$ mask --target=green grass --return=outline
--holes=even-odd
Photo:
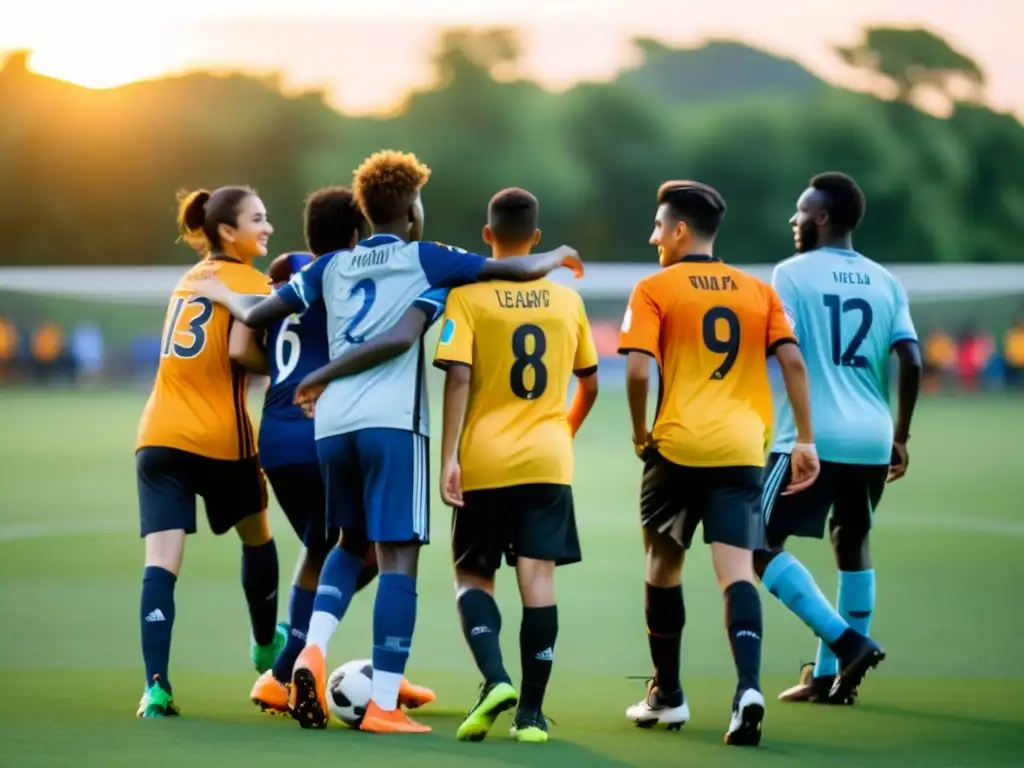
[[[6,692],[0,701],[0,765],[269,765],[296,758],[360,765],[477,766],[649,766],[685,764],[707,766],[943,766],[1019,766],[1024,745],[1024,620],[1018,588],[1024,576],[1020,417],[1024,402],[1007,398],[926,400],[920,407],[907,480],[890,487],[879,513],[873,551],[880,584],[874,631],[890,657],[863,685],[858,706],[838,709],[778,704],[773,695],[794,680],[799,661],[813,657],[814,644],[805,627],[765,595],[764,685],[769,702],[761,750],[744,752],[720,746],[734,683],[720,600],[705,547],[696,546],[687,564],[684,681],[695,719],[680,733],[638,731],[624,719],[623,709],[643,695],[642,683],[625,679],[649,671],[642,610],[642,560],[636,506],[640,467],[631,454],[623,397],[607,390],[578,442],[577,505],[585,562],[559,572],[561,630],[547,709],[557,722],[548,746],[518,745],[508,739],[506,715],[483,744],[461,744],[453,738],[460,714],[474,699],[477,678],[458,626],[452,596],[446,509],[434,504],[434,543],[424,551],[418,623],[409,676],[438,690],[439,702],[421,716],[435,731],[426,737],[375,737],[341,728],[305,733],[294,722],[260,716],[246,698],[255,676],[248,661],[248,621],[239,581],[239,553],[233,535],[215,539],[205,530],[189,540],[179,587],[171,672],[183,717],[174,721],[137,721],[133,715],[142,687],[137,608],[143,546],[138,538],[133,456],[134,430],[144,393],[3,392],[0,401],[0,667]],[[356,600],[332,645],[331,664],[369,655],[372,587]],[[501,572],[498,596],[505,612],[504,652],[515,674],[519,608],[509,573]],[[831,595],[836,574],[825,543],[800,540],[794,547]],[[297,547],[278,509],[272,512],[287,579]]]

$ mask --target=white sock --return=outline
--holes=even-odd
[[[399,688],[403,677],[401,673],[386,672],[374,669],[372,684],[372,699],[382,711],[394,711],[398,705]]]
[[[328,645],[339,624],[339,619],[328,612],[316,611],[312,614],[306,640],[307,645],[316,645],[326,658],[328,651]]]

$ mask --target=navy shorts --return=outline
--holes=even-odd
[[[319,464],[303,463],[271,467],[264,470],[278,503],[294,531],[306,548],[312,551],[325,552],[337,543],[339,536],[339,528],[326,525],[326,498],[324,485]]]
[[[168,447],[143,447],[136,452],[137,477],[141,536],[168,530],[184,530],[188,535],[197,531],[196,496],[202,497],[211,531],[217,536],[225,533],[247,517],[263,512],[267,506],[266,484],[256,456],[238,460],[215,459]]]
[[[428,437],[404,430],[387,428],[370,428],[316,440],[326,493],[327,523],[341,528],[346,538],[358,539],[361,535],[373,543],[427,543],[429,539],[429,442]]]

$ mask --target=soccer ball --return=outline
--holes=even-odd
[[[336,668],[329,676],[326,686],[326,693],[328,705],[331,715],[352,728],[359,728],[371,698],[373,671],[371,659],[350,661]]]

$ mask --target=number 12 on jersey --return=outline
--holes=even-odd
[[[867,358],[857,353],[868,334],[872,325],[873,315],[872,308],[868,301],[859,297],[848,298],[843,300],[837,294],[825,294],[823,298],[824,304],[829,311],[829,320],[831,335],[831,353],[832,361],[835,365],[844,367],[865,368],[869,366]],[[842,347],[842,316],[848,313],[860,311],[860,324],[845,348]]]

